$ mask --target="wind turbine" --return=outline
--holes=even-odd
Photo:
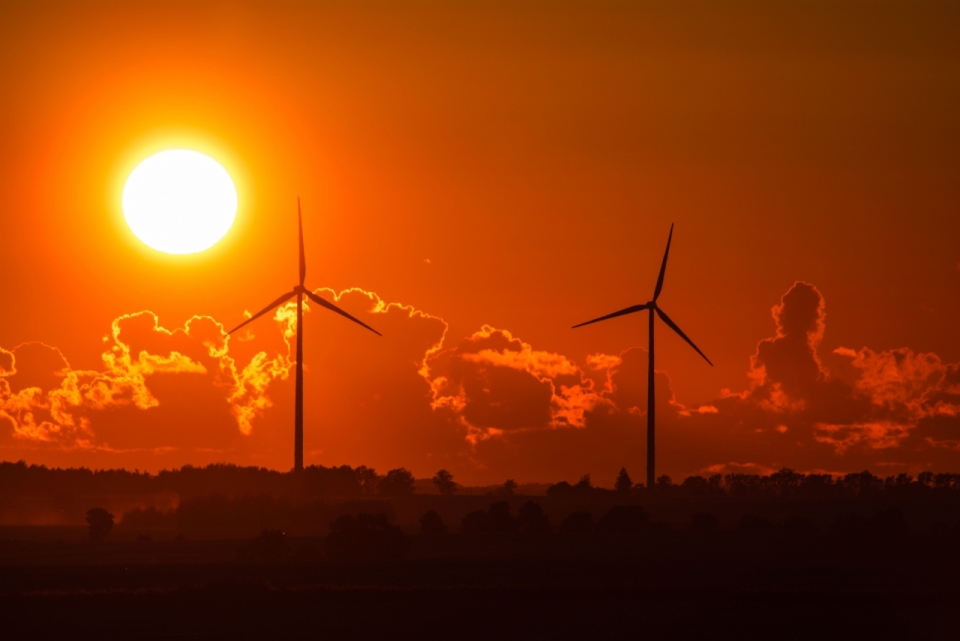
[[[295,455],[294,468],[297,473],[303,469],[303,296],[308,297],[311,301],[356,323],[380,336],[380,333],[356,318],[315,294],[304,286],[306,270],[302,228],[302,217],[299,197],[298,199],[299,253],[299,284],[295,285],[293,290],[284,294],[232,330],[227,334],[232,334],[249,323],[280,306],[295,296],[297,300],[297,317],[296,332],[297,336],[296,351],[295,408]]]
[[[669,251],[672,238],[673,224],[671,224],[669,235],[658,278],[652,299],[646,303],[632,306],[592,320],[572,326],[575,328],[605,320],[649,309],[648,383],[647,434],[647,490],[653,490],[655,482],[655,396],[654,373],[654,318],[655,314],[684,340],[713,367],[712,363],[692,341],[669,317],[656,303],[662,289]]]

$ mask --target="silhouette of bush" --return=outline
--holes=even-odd
[[[447,528],[442,519],[439,513],[433,510],[429,510],[421,516],[420,521],[421,533],[425,535],[437,535],[447,533]]]
[[[453,475],[448,471],[444,469],[440,469],[434,476],[432,480],[437,487],[441,495],[448,496],[454,494],[457,489],[457,485],[453,480]]]
[[[469,513],[461,519],[461,531],[468,534],[472,534],[485,533],[490,531],[489,522],[489,516],[487,512],[481,509]]]
[[[560,523],[559,530],[562,533],[579,533],[592,532],[595,527],[591,514],[586,512],[579,511],[569,515]]]
[[[471,534],[490,533],[502,533],[517,532],[519,527],[519,521],[512,516],[509,503],[505,501],[490,504],[489,510],[477,510],[466,515],[461,522],[461,530],[465,533]]]
[[[773,523],[766,519],[751,513],[752,514],[745,514],[740,521],[739,528],[744,531],[757,532],[773,530],[774,526]]]
[[[387,472],[387,474],[380,480],[379,485],[380,494],[384,496],[396,497],[403,496],[411,496],[414,492],[414,478],[411,472],[404,468],[397,468]]]
[[[708,513],[696,513],[691,516],[690,531],[700,533],[712,533],[720,530],[720,523],[715,515]]]
[[[574,491],[578,493],[586,494],[590,494],[594,488],[593,488],[590,475],[585,473],[580,479],[577,484],[573,486]]]
[[[626,469],[622,467],[616,479],[614,487],[617,492],[621,494],[627,494],[633,486],[633,482]]]
[[[400,527],[389,523],[385,514],[371,515],[364,512],[355,516],[343,515],[331,524],[331,531],[325,540],[325,552],[330,559],[397,559],[405,557],[408,551],[409,542]]]
[[[564,480],[553,485],[549,486],[546,493],[548,497],[561,497],[573,495],[573,486]]]
[[[102,541],[112,529],[114,525],[114,515],[101,508],[92,508],[86,512],[86,521],[89,527],[89,536],[92,541],[97,542]]]
[[[588,474],[582,476],[576,484],[572,485],[566,481],[562,481],[547,488],[547,495],[552,497],[577,495],[586,496],[596,495],[597,489],[592,486],[590,475]]]
[[[519,531],[529,533],[548,533],[552,531],[548,518],[544,513],[542,507],[531,500],[526,502],[519,510]]]
[[[685,494],[696,497],[714,497],[725,495],[722,485],[722,475],[714,475],[708,478],[697,475],[688,477],[680,484],[679,489]]]
[[[238,559],[246,561],[275,562],[288,558],[291,554],[291,550],[286,541],[285,533],[280,530],[263,529],[258,537],[247,546],[238,551]]]
[[[781,530],[787,533],[797,535],[814,535],[820,533],[820,528],[812,521],[798,516],[794,516],[783,522],[781,526]]]
[[[649,528],[649,517],[640,506],[632,505],[627,506],[616,506],[597,521],[595,529],[599,532],[640,532]]]

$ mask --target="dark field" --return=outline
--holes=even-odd
[[[960,639],[960,475],[946,474],[878,478],[866,472],[835,478],[783,470],[769,476],[690,477],[678,485],[665,478],[654,492],[626,483],[618,491],[592,487],[587,476],[577,484],[557,483],[536,493],[513,485],[440,494],[397,469],[382,477],[367,468],[309,468],[300,475],[229,466],[189,468],[152,475],[120,471],[54,470],[17,463],[0,466],[0,639],[88,638],[567,639]],[[113,514],[116,527],[95,525]]]
[[[530,535],[514,534],[411,536],[408,558],[389,561],[335,561],[292,558],[276,562],[240,562],[235,559],[247,540],[82,541],[83,528],[5,528],[0,546],[0,596],[5,638],[256,638],[260,637],[327,638],[709,638],[851,639],[858,638],[944,639],[958,637],[960,542],[951,535],[912,534],[894,537],[851,537],[826,533],[662,532],[639,534]],[[289,538],[290,549],[309,548],[312,538]]]

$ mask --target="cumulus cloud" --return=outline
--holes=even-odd
[[[444,319],[357,288],[342,291],[317,290],[386,334],[382,339],[307,305],[305,344],[306,406],[305,445],[307,462],[367,464],[384,468],[405,465],[423,476],[445,466],[466,482],[493,482],[512,476],[529,480],[573,478],[588,472],[613,475],[624,464],[639,477],[645,457],[647,352],[632,346],[617,354],[593,354],[578,362],[564,354],[539,348],[508,330],[487,325],[452,342]],[[106,339],[101,368],[75,370],[57,349],[36,342],[0,350],[0,449],[34,459],[58,452],[143,453],[137,461],[162,460],[175,465],[223,460],[285,468],[292,458],[292,343],[295,337],[295,306],[291,303],[229,338],[220,321],[197,316],[170,330],[150,311],[116,318]],[[795,283],[772,310],[773,336],[761,340],[746,365],[750,386],[688,408],[675,400],[668,373],[656,371],[659,470],[677,476],[721,470],[770,470],[784,465],[806,470],[847,471],[877,465],[953,467],[960,447],[960,365],[942,362],[936,355],[908,350],[822,349],[827,326],[825,300],[813,284]],[[129,458],[101,460],[112,465],[130,465]]]
[[[776,326],[775,336],[761,341],[750,364],[751,388],[737,394],[730,393],[712,403],[719,411],[695,418],[695,422],[714,432],[740,432],[737,453],[726,447],[721,450],[733,458],[747,452],[761,462],[812,469],[850,469],[880,464],[894,464],[913,468],[930,464],[932,447],[950,448],[960,436],[960,406],[953,380],[957,366],[944,364],[935,354],[915,353],[907,348],[877,352],[865,347],[859,350],[839,347],[824,355],[819,352],[825,329],[825,301],[813,284],[795,283],[772,311]]]
[[[438,351],[429,356],[423,374],[430,384],[433,409],[448,412],[467,428],[468,438],[473,442],[510,431],[565,427],[582,428],[585,424],[584,414],[604,399],[593,388],[593,381],[584,377],[581,368],[565,356],[536,349],[506,331],[486,325],[453,348]]]

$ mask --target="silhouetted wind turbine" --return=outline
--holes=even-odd
[[[297,300],[297,325],[295,399],[295,457],[294,468],[298,473],[303,467],[303,296],[307,297],[318,305],[343,316],[380,336],[381,334],[361,321],[310,291],[304,285],[306,270],[302,228],[302,217],[298,198],[299,256],[299,284],[295,286],[292,291],[284,294],[229,332],[231,334],[261,316],[271,311],[296,296]]]
[[[712,366],[712,363],[656,303],[662,289],[667,261],[672,237],[673,225],[671,224],[668,240],[658,278],[652,299],[646,303],[632,306],[592,320],[573,326],[575,328],[605,320],[649,309],[648,385],[647,434],[647,489],[652,490],[655,484],[655,396],[654,373],[654,315],[659,316],[662,321],[673,330]]]

